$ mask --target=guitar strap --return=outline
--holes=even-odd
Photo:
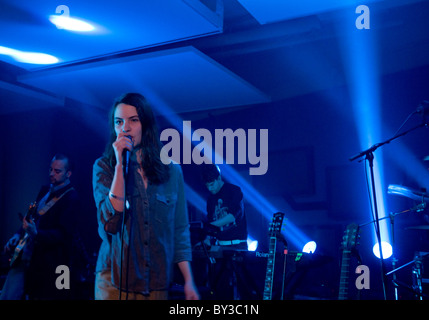
[[[38,214],[41,216],[45,214],[52,206],[66,194],[70,191],[74,190],[74,188],[72,187],[63,192],[59,197],[55,197],[51,199],[48,203],[45,203],[48,198],[50,194],[50,192],[49,192],[41,199],[40,204],[44,204],[42,208],[38,210]]]

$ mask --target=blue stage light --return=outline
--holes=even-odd
[[[90,32],[95,30],[95,27],[91,24],[82,20],[62,15],[51,15],[50,17],[49,15],[49,20],[56,26],[60,29],[64,29],[69,31],[84,32]]]
[[[382,249],[383,259],[387,259],[391,257],[393,253],[393,249],[390,243],[386,242],[387,241],[382,241],[381,244]],[[373,247],[373,252],[376,257],[380,259],[380,257],[379,246],[377,242]]]
[[[11,57],[17,61],[24,63],[35,64],[54,64],[59,62],[59,59],[51,55],[44,53],[23,51],[2,46],[0,46],[0,54],[6,55]]]
[[[248,247],[248,251],[256,251],[258,246],[258,241],[253,239],[253,238],[249,236],[247,240]]]
[[[310,241],[306,243],[302,249],[302,252],[305,253],[314,253],[316,251],[317,245],[315,241]]]

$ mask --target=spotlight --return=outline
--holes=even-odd
[[[22,51],[2,46],[0,46],[0,54],[7,55],[11,57],[17,61],[24,63],[35,64],[53,64],[59,62],[59,59],[53,56],[44,53],[36,52],[30,52]]]
[[[50,21],[60,29],[63,29],[71,31],[83,32],[87,32],[94,31],[95,27],[89,23],[85,22],[85,21],[74,18],[69,17],[67,16],[51,15],[49,18]]]
[[[381,241],[382,252],[383,254],[383,259],[387,259],[392,256],[393,251],[392,247],[389,243],[385,241]],[[373,247],[373,252],[376,257],[380,259],[379,245],[377,242]]]
[[[303,253],[314,253],[316,250],[317,245],[315,241],[310,241],[308,242],[304,245],[304,246],[302,250]]]
[[[254,240],[250,238],[248,238],[247,241],[248,247],[248,251],[256,251],[256,250],[258,246],[258,241],[256,240]]]

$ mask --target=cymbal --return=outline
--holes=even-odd
[[[424,230],[429,230],[429,225],[421,225],[417,226],[408,227],[405,229],[409,229]]]
[[[419,191],[403,186],[392,184],[388,186],[388,194],[392,194],[404,196],[411,199],[419,201],[428,201],[429,199],[429,195],[426,193]]]

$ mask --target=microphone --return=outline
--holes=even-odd
[[[124,148],[122,156],[123,160],[123,164],[124,176],[127,177],[128,173],[130,156],[131,152],[129,151],[131,150],[125,149]],[[131,140],[132,138],[130,135],[125,136]]]
[[[421,212],[424,211],[425,207],[426,209],[426,202],[423,202],[417,205],[412,208],[411,207],[411,211]]]
[[[419,114],[423,116],[429,115],[429,101],[427,100],[425,100],[421,102],[415,112],[417,114]]]

